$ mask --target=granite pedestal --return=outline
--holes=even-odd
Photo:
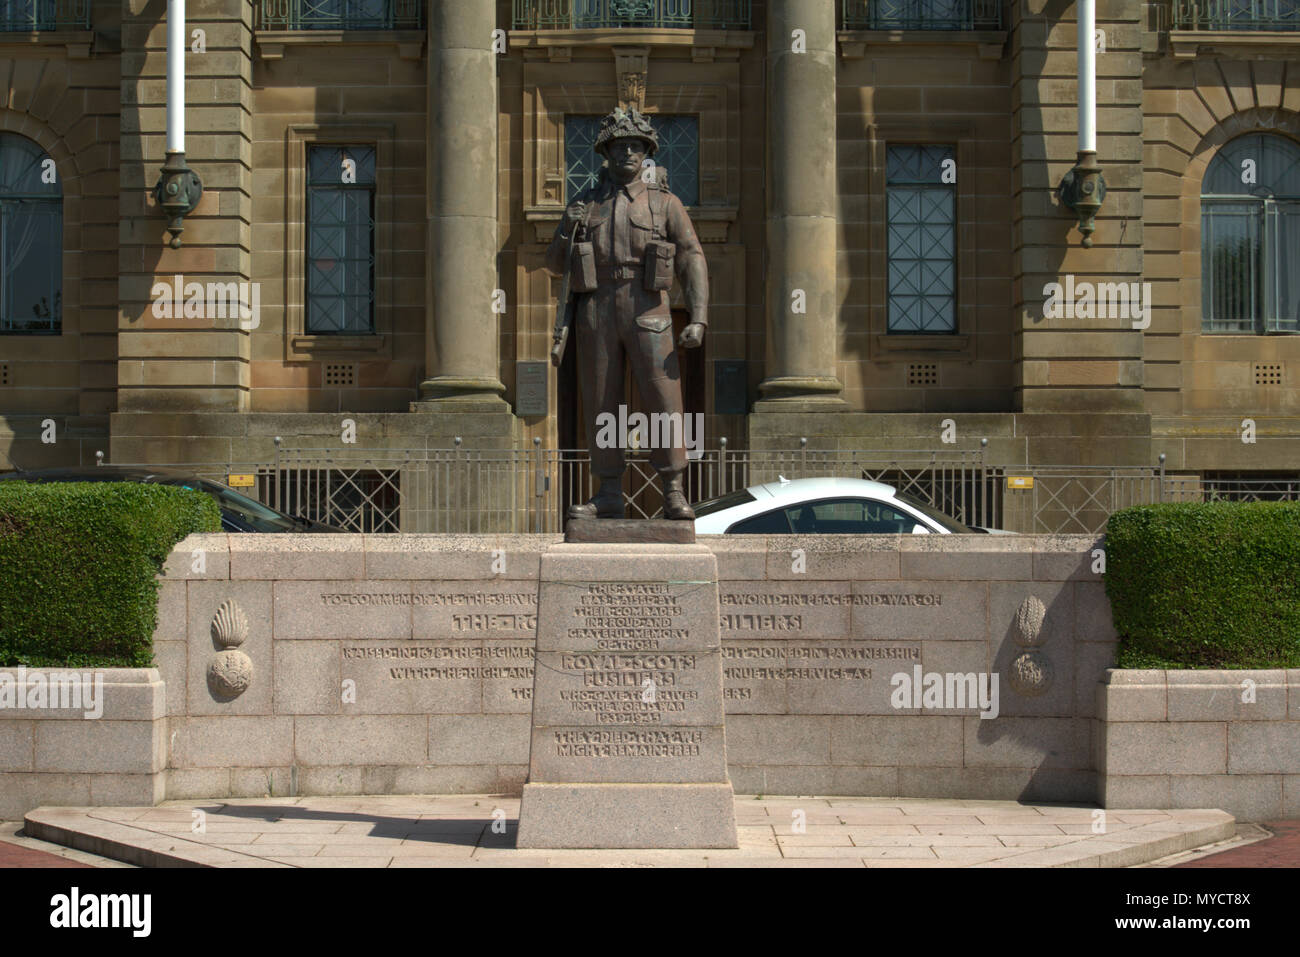
[[[716,557],[705,545],[612,543],[555,545],[541,557],[529,776],[523,790],[518,838],[520,848],[721,848],[737,846],[733,793],[726,766]]]

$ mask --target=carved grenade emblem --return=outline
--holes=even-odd
[[[1042,650],[1036,647],[1044,642],[1043,626],[1047,610],[1042,601],[1035,596],[1027,596],[1016,612],[1015,641],[1026,649],[1016,655],[1007,669],[1007,680],[1015,692],[1023,696],[1032,697],[1044,694],[1051,686],[1054,676],[1054,670],[1050,660]]]
[[[211,622],[211,633],[214,643],[223,649],[236,648],[247,639],[249,627],[246,616],[240,607],[232,600],[228,598],[218,609]]]
[[[1010,664],[1007,677],[1014,691],[1023,696],[1030,697],[1038,696],[1046,692],[1052,684],[1054,673],[1050,660],[1041,652],[1031,649],[1021,653]]]
[[[1040,599],[1035,596],[1029,596],[1023,601],[1016,614],[1017,638],[1018,643],[1023,646],[1033,646],[1041,643],[1042,639],[1041,634],[1046,612],[1045,607]]]
[[[253,672],[253,663],[245,653],[236,649],[247,639],[249,628],[246,615],[234,601],[229,599],[222,603],[212,620],[210,630],[214,644],[222,649],[214,654],[209,662],[206,673],[209,690],[215,698],[221,701],[230,701],[246,691],[251,683]]]

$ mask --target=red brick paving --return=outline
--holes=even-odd
[[[1261,825],[1275,836],[1241,847],[1209,855],[1197,860],[1175,865],[1181,868],[1300,868],[1300,821],[1282,821],[1265,823]]]
[[[86,868],[91,866],[42,851],[32,849],[0,840],[0,868]]]

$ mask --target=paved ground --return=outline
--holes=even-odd
[[[23,822],[0,822],[0,869],[17,868],[57,868],[130,867],[130,865],[100,856],[34,839],[18,833],[23,827]]]
[[[170,802],[155,808],[41,808],[28,815],[27,830],[32,836],[148,866],[165,863],[239,867],[618,866],[811,866],[890,867],[1015,866],[1122,866],[1146,863],[1234,837],[1238,828],[1229,814],[1214,810],[1107,811],[1099,824],[1091,807],[1001,802],[871,798],[736,798],[739,849],[676,851],[655,850],[525,851],[514,848],[519,798],[468,795],[270,798],[196,802]]]

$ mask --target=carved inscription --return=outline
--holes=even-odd
[[[780,584],[787,590],[732,591],[720,594],[720,628],[723,633],[761,635],[784,633],[803,633],[810,637],[839,637],[848,633],[847,620],[843,616],[845,611],[855,608],[888,607],[939,607],[944,597],[936,593],[853,593],[835,590],[790,590],[788,583],[766,583],[770,588]],[[794,609],[807,609],[803,613]]]
[[[720,604],[725,607],[730,605],[749,606],[850,606],[895,605],[934,606],[942,604],[942,595],[929,593],[916,594],[868,593],[860,594],[803,592],[799,593],[777,593],[755,592],[751,593],[725,593],[720,596]]]
[[[526,712],[532,705],[538,596],[526,583],[500,582],[483,591],[454,590],[437,585],[409,593],[376,591],[318,593],[321,605],[348,617],[351,640],[341,648],[345,676],[357,679],[364,702],[379,711],[452,713],[461,708],[497,713]],[[886,713],[889,674],[902,662],[921,662],[920,644],[854,639],[846,621],[850,609],[882,609],[906,617],[944,605],[945,595],[918,590],[911,593],[849,592],[847,584],[768,582],[733,589],[718,596],[725,709],[737,713]],[[682,585],[651,582],[604,582],[565,586],[552,620],[565,649],[540,656],[559,681],[544,683],[542,710],[551,726],[686,727],[701,722],[702,709],[716,699],[703,682],[709,653],[692,639],[693,597]],[[397,606],[413,607],[415,639],[359,639],[370,616],[402,615]]]
[[[536,604],[536,593],[428,593],[424,594],[375,592],[371,593],[321,593],[321,602],[326,605],[362,605],[479,606],[513,605],[534,608]]]
[[[531,641],[457,639],[430,641],[346,641],[341,644],[342,676],[356,681],[356,702],[360,710],[370,713],[526,713],[532,693],[534,649]]]
[[[701,730],[688,728],[656,730],[562,730],[553,732],[558,755],[602,758],[621,757],[673,757],[698,756],[705,736]]]
[[[689,638],[689,630],[679,625],[683,610],[667,584],[647,583],[601,583],[588,585],[573,613],[581,625],[568,628],[568,637],[605,651],[656,651],[664,640]]]
[[[420,661],[419,665],[392,666],[387,670],[392,679],[422,679],[471,680],[487,678],[532,679],[533,648],[524,645],[423,645],[386,645],[344,646],[341,652],[344,660]]]
[[[556,580],[542,579],[539,597],[540,620],[537,640],[530,763],[530,782],[716,782],[726,780],[716,586],[710,579],[715,572],[701,555],[683,559],[664,555],[660,581],[595,581],[564,577],[564,562],[554,562]]]
[[[665,723],[689,723],[689,707],[701,697],[693,677],[700,662],[697,653],[660,650],[666,646],[677,647],[690,638],[683,607],[668,583],[585,583],[565,610],[569,615],[565,642],[591,651],[568,651],[544,657],[544,665],[553,664],[565,679],[554,686],[560,701],[544,702],[553,724],[594,725],[651,725]]]
[[[830,641],[817,643],[786,640],[743,642],[725,641],[722,651],[724,697],[730,711],[737,713],[883,713],[888,704],[888,678],[901,662],[920,662],[920,645],[898,645],[858,641]]]

